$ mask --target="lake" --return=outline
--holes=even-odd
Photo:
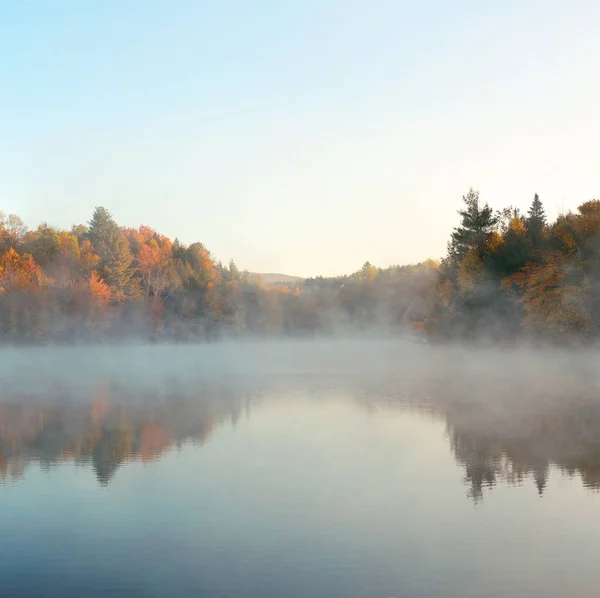
[[[0,350],[0,596],[75,596],[304,598],[315,597],[586,597],[598,595],[600,539],[600,374],[596,374],[597,353],[587,352],[473,350],[409,345],[390,340],[265,342],[194,346],[16,349]]]

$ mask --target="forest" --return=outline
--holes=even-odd
[[[433,342],[464,341],[514,344],[518,342],[583,344],[595,341],[600,327],[600,200],[586,201],[573,212],[560,214],[553,223],[547,220],[542,202],[536,193],[526,214],[511,206],[497,211],[481,200],[478,192],[472,189],[464,197],[457,224],[449,238],[447,254],[441,261],[427,260],[419,264],[379,268],[367,262],[355,273],[333,278],[318,277],[281,284],[264,285],[259,277],[239,270],[235,263],[223,264],[200,242],[185,245],[148,227],[130,228],[119,226],[107,209],[98,206],[87,224],[74,225],[70,230],[59,230],[45,223],[29,231],[18,215],[0,213],[0,344],[60,344],[130,340],[161,342],[192,342],[244,336],[303,336],[353,334],[419,335]]]

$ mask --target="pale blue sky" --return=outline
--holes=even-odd
[[[240,267],[255,271],[309,275],[351,272],[367,260],[382,266],[441,257],[463,193],[474,185],[496,208],[512,203],[526,208],[537,191],[551,215],[600,195],[600,1],[523,0],[499,2],[371,0],[236,1],[168,0],[4,0],[0,5],[0,208],[21,214],[31,227],[44,220],[61,227],[88,220],[95,205],[105,205],[122,225],[147,224],[185,242],[202,241],[218,259],[235,258]]]

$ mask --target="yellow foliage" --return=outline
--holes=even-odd
[[[492,232],[489,237],[488,241],[488,245],[491,252],[496,253],[501,248],[504,243],[504,238],[496,232]]]
[[[425,260],[422,264],[425,266],[429,267],[437,271],[439,271],[440,263],[438,260],[430,259],[430,258]]]
[[[526,235],[527,229],[524,221],[521,217],[517,216],[513,216],[510,222],[509,226],[509,230],[519,235]]]
[[[483,273],[483,262],[475,251],[470,251],[463,259],[459,266],[457,276],[457,280],[462,294],[473,291],[480,278]]]
[[[92,244],[88,239],[82,242],[79,253],[80,255],[81,266],[84,272],[90,272],[97,268],[100,261],[99,257],[94,251]]]
[[[437,284],[437,292],[440,297],[442,306],[452,311],[453,307],[453,303],[452,299],[453,295],[453,287],[452,283],[448,278]]]
[[[594,325],[587,303],[585,275],[579,266],[569,265],[562,255],[547,255],[541,264],[528,263],[521,271],[505,280],[504,284],[515,284],[523,290],[523,295],[520,301],[527,314],[524,322],[527,327],[534,329],[547,329],[556,334],[563,334],[575,330],[585,333],[593,329]],[[573,283],[567,282],[567,271],[570,267],[578,279]]]
[[[80,253],[79,243],[76,236],[64,231],[60,233],[59,237],[61,249],[61,252],[66,255],[72,255],[79,259]]]
[[[363,266],[359,272],[359,278],[364,281],[372,281],[376,280],[378,269],[367,261]]]

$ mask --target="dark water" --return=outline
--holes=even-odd
[[[594,355],[482,353],[407,347],[396,343],[375,341],[359,344],[250,345],[202,347],[5,351],[0,368],[0,596],[184,596],[273,598],[340,597],[585,597],[598,595],[600,538],[600,405]]]

